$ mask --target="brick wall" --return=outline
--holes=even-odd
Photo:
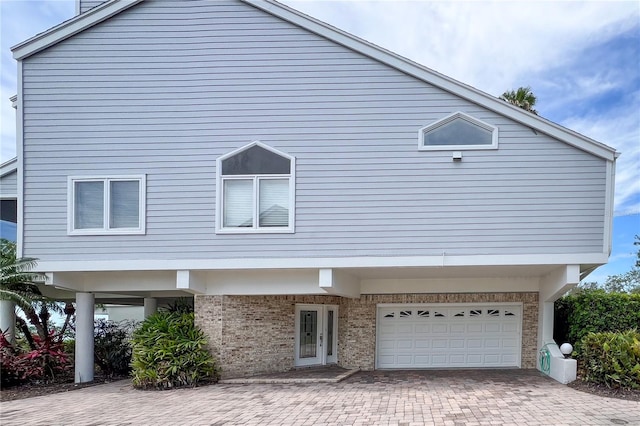
[[[219,365],[223,368],[222,377],[246,376],[261,373],[285,371],[294,368],[295,320],[295,304],[340,304],[340,298],[333,296],[195,296],[196,323],[209,337],[210,351],[216,355]],[[340,315],[338,329],[341,330]]]
[[[196,324],[208,335],[210,348],[223,369],[222,377],[233,377],[288,370],[294,367],[295,335],[295,304],[326,304],[339,305],[338,330],[338,362],[340,366],[370,370],[375,368],[376,307],[378,303],[488,303],[523,302],[522,368],[535,368],[537,348],[538,292],[510,293],[450,294],[419,294],[363,295],[358,299],[350,299],[331,296],[195,296]]]

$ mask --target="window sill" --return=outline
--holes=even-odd
[[[143,229],[133,229],[111,230],[87,229],[85,230],[76,230],[68,231],[68,236],[86,236],[109,235],[145,235],[146,231]]]
[[[216,229],[216,234],[292,234],[296,231],[292,228],[288,227],[286,228],[260,228],[256,229],[250,228],[226,228]]]

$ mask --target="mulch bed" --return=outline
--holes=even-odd
[[[579,379],[567,385],[576,390],[593,394],[600,396],[625,400],[636,401],[640,401],[640,390],[633,390],[613,389],[606,386],[585,382],[578,378]]]

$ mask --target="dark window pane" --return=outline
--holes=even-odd
[[[6,200],[1,200],[1,220],[13,223],[17,223],[17,200],[8,199]]]
[[[492,138],[492,132],[482,127],[460,118],[457,118],[452,121],[428,131],[424,134],[424,146],[471,145],[491,145],[493,141]]]
[[[299,348],[299,358],[313,358],[317,356],[317,311],[308,311],[302,310],[300,313],[300,325]]]
[[[259,146],[255,145],[250,148],[222,161],[222,175],[268,174],[290,174],[290,160],[274,153]]]

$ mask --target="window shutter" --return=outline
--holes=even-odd
[[[285,227],[289,225],[289,179],[259,179],[259,227]]]
[[[140,194],[139,181],[110,181],[110,219],[109,228],[140,228],[139,212],[140,204]]]
[[[223,227],[253,227],[253,180],[245,179],[233,180],[224,180],[224,200]]]
[[[104,182],[100,181],[88,181],[86,182],[75,182],[74,217],[74,225],[75,229],[83,229],[104,228]]]

